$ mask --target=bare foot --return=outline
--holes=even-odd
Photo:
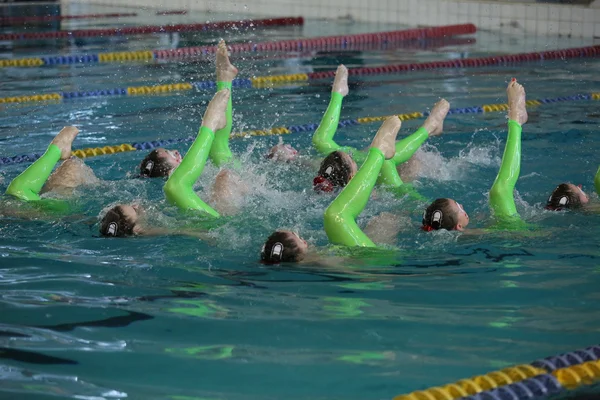
[[[339,65],[336,71],[335,78],[333,83],[332,92],[337,92],[345,96],[349,93],[348,82],[348,69],[343,65]]]
[[[221,40],[218,45],[218,48],[216,54],[216,67],[217,81],[230,82],[236,77],[238,73],[238,69],[230,63],[229,57],[226,45],[224,40]]]
[[[226,114],[226,110],[230,94],[229,89],[224,89],[217,92],[210,101],[204,114],[202,121],[202,126],[208,127],[214,132],[225,127],[227,123]]]
[[[401,120],[396,116],[391,116],[386,119],[379,129],[372,142],[370,147],[374,147],[378,148],[383,152],[386,159],[392,158],[395,154],[395,143],[396,137],[401,126]]]
[[[521,125],[525,124],[527,122],[528,116],[526,109],[526,99],[525,90],[521,84],[517,83],[516,79],[514,77],[509,84],[507,88],[508,103],[509,107],[508,118],[517,122]]]
[[[67,126],[62,129],[53,140],[51,143],[57,146],[61,149],[61,159],[64,160],[71,158],[71,146],[73,141],[79,132],[78,128],[71,126]]]
[[[435,104],[428,117],[422,126],[429,132],[429,136],[436,136],[440,135],[443,131],[443,123],[446,116],[449,110],[450,104],[444,99],[442,99]]]

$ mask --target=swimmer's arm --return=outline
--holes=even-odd
[[[184,236],[196,238],[200,239],[207,242],[214,242],[214,238],[209,235],[207,231],[202,231],[186,229],[179,229],[157,228],[145,228],[142,230],[137,232],[137,235],[142,236]]]
[[[41,199],[39,194],[44,184],[47,180],[56,164],[60,160],[61,154],[61,149],[54,144],[51,144],[43,155],[12,181],[7,189],[6,193],[25,201],[36,201]]]
[[[48,215],[38,210],[34,209],[26,209],[24,210],[19,208],[15,208],[4,206],[0,207],[0,218],[7,217],[12,217],[22,219],[31,219],[40,220],[50,219]]]
[[[460,232],[461,236],[477,236],[487,234],[491,232],[492,231],[480,228],[468,228]]]
[[[298,265],[301,269],[305,269],[309,271],[313,271],[316,265],[319,269],[319,272],[325,273],[349,275],[355,276],[358,275],[362,277],[366,275],[364,272],[354,270],[353,268],[348,266],[353,260],[349,258],[330,255],[326,255],[310,252]],[[367,279],[360,279],[360,281],[370,281]]]
[[[356,223],[356,218],[363,210],[367,203],[385,159],[383,152],[376,148],[371,148],[369,152],[366,160],[357,173],[327,209],[324,216],[324,228],[331,243],[348,246],[377,247],[366,234],[362,232]]]
[[[22,208],[18,206],[11,206],[7,204],[0,206],[0,217],[11,217],[32,220],[55,221],[57,217],[69,222],[69,221],[76,222],[89,218],[81,214],[77,215],[71,214],[72,208],[68,202],[56,199],[41,198],[40,200],[33,201],[26,206],[28,208]],[[97,222],[95,217],[90,219],[94,221],[93,223]]]
[[[462,231],[461,232],[461,236],[468,237],[473,236],[492,235],[504,237],[513,238],[516,236],[523,237],[550,237],[554,232],[558,233],[562,232],[562,229],[540,228],[534,225],[526,223],[520,219],[516,219],[513,221],[504,221],[508,224],[498,226],[496,225],[492,228],[468,228]]]
[[[585,211],[589,211],[595,213],[600,213],[600,203],[595,203],[588,203],[583,206],[583,207]]]
[[[521,134],[522,128],[520,124],[513,120],[508,120],[508,136],[499,172],[489,194],[489,200],[493,215],[500,217],[508,217],[517,215],[516,205],[514,199],[514,189],[520,172],[521,150]]]
[[[343,95],[337,92],[332,92],[330,103],[323,117],[319,126],[313,135],[312,140],[313,145],[318,152],[323,155],[328,155],[333,152],[339,150],[345,152],[352,153],[356,151],[353,147],[342,147],[335,142],[333,138],[336,132],[339,122],[342,104]]]

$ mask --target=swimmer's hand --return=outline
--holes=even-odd
[[[65,160],[70,158],[72,151],[71,147],[73,141],[79,132],[78,128],[71,126],[67,126],[62,129],[53,140],[51,143],[55,145],[60,148],[61,152],[61,160]]]

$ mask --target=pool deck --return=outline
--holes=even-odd
[[[516,34],[557,35],[569,37],[600,38],[600,11],[598,0],[590,5],[568,5],[548,3],[483,1],[427,0],[407,0],[394,2],[386,0],[373,0],[366,2],[359,0],[337,0],[333,2],[324,2],[320,0],[305,0],[301,2],[293,0],[255,0],[242,7],[237,0],[172,0],[169,4],[169,9],[175,9],[229,13],[239,13],[268,16],[301,15],[307,18],[336,19],[345,19],[349,21],[361,21],[431,26],[464,23],[474,23],[479,29]],[[97,4],[113,6],[124,6],[121,0],[63,0],[62,5]],[[161,0],[131,0],[126,3],[130,7],[150,7],[163,8],[165,3]]]

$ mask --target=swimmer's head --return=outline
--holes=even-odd
[[[345,187],[356,173],[358,168],[351,156],[346,153],[339,151],[335,151],[327,156],[322,162],[317,175],[313,181],[313,186],[316,191],[321,191],[330,192],[337,188]]]
[[[469,217],[460,204],[451,199],[445,198],[437,199],[424,211],[422,222],[422,230],[429,231],[442,229],[449,230],[457,230],[462,231],[469,224]]]
[[[272,161],[287,162],[294,161],[298,155],[298,151],[288,144],[283,144],[281,137],[279,143],[271,148],[266,156],[269,159],[274,160]]]
[[[149,153],[143,160],[140,165],[140,176],[153,178],[156,177],[168,177],[175,168],[180,165],[182,158],[180,153],[175,150],[167,150],[163,148],[158,148]]]
[[[577,186],[570,183],[562,183],[556,187],[548,199],[545,209],[557,211],[564,209],[571,209],[580,207],[584,204],[588,203],[589,200],[587,195],[582,190],[580,185]]]
[[[307,242],[300,238],[296,232],[282,230],[274,232],[267,240],[264,245],[261,252],[261,259],[264,263],[275,264],[285,262],[298,262],[305,258],[308,248]]]
[[[138,217],[138,212],[133,206],[127,205],[119,205],[110,209],[104,216],[101,221],[100,232],[102,236],[111,237],[121,237],[134,235],[140,231],[137,225]]]
[[[83,160],[77,157],[72,157],[62,162],[60,166],[52,173],[42,188],[41,193],[53,191],[68,195],[76,187],[87,184],[94,184],[99,182],[92,169],[83,162]]]

